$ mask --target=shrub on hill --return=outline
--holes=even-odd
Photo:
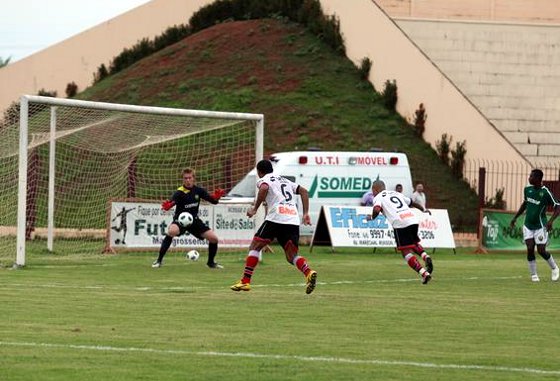
[[[292,21],[300,23],[340,54],[345,54],[345,48],[340,29],[339,21],[333,16],[324,16],[319,0],[219,0],[202,8],[191,16],[188,24],[170,27],[161,35],[152,40],[145,38],[130,48],[125,49],[113,59],[108,70],[103,63],[99,66],[94,77],[94,84],[110,75],[117,73],[150,55],[187,37],[192,34],[222,22],[277,17],[284,17]]]

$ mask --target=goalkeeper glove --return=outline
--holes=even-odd
[[[162,209],[165,211],[167,211],[172,208],[175,204],[175,202],[171,200],[165,200],[161,205]]]
[[[217,201],[219,201],[221,197],[222,197],[226,194],[225,190],[224,190],[220,188],[216,188],[212,194],[211,197]]]

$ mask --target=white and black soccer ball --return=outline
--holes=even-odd
[[[186,253],[186,259],[192,261],[196,261],[199,259],[200,255],[198,251],[196,250],[191,250]]]
[[[181,226],[185,227],[189,227],[193,222],[193,215],[188,212],[184,212],[180,213],[177,219],[178,222]]]

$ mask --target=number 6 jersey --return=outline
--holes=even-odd
[[[374,209],[377,206],[381,208],[383,214],[389,222],[394,228],[402,228],[419,223],[418,219],[413,211],[409,207],[411,199],[396,191],[384,190],[379,193],[374,197],[373,204]]]
[[[258,189],[263,184],[267,184],[269,188],[265,201],[267,205],[268,211],[265,220],[282,224],[300,225],[300,217],[298,212],[296,195],[299,185],[283,177],[269,173],[259,179],[256,184]]]

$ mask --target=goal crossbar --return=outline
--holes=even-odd
[[[208,118],[246,120],[261,121],[264,119],[264,115],[260,114],[229,112],[199,110],[189,109],[179,109],[162,107],[133,105],[109,103],[104,102],[88,101],[29,95],[23,95],[20,100],[23,107],[24,100],[27,103],[31,102],[54,106],[70,106],[93,109],[114,111],[133,112],[151,114],[185,116],[202,117]]]

